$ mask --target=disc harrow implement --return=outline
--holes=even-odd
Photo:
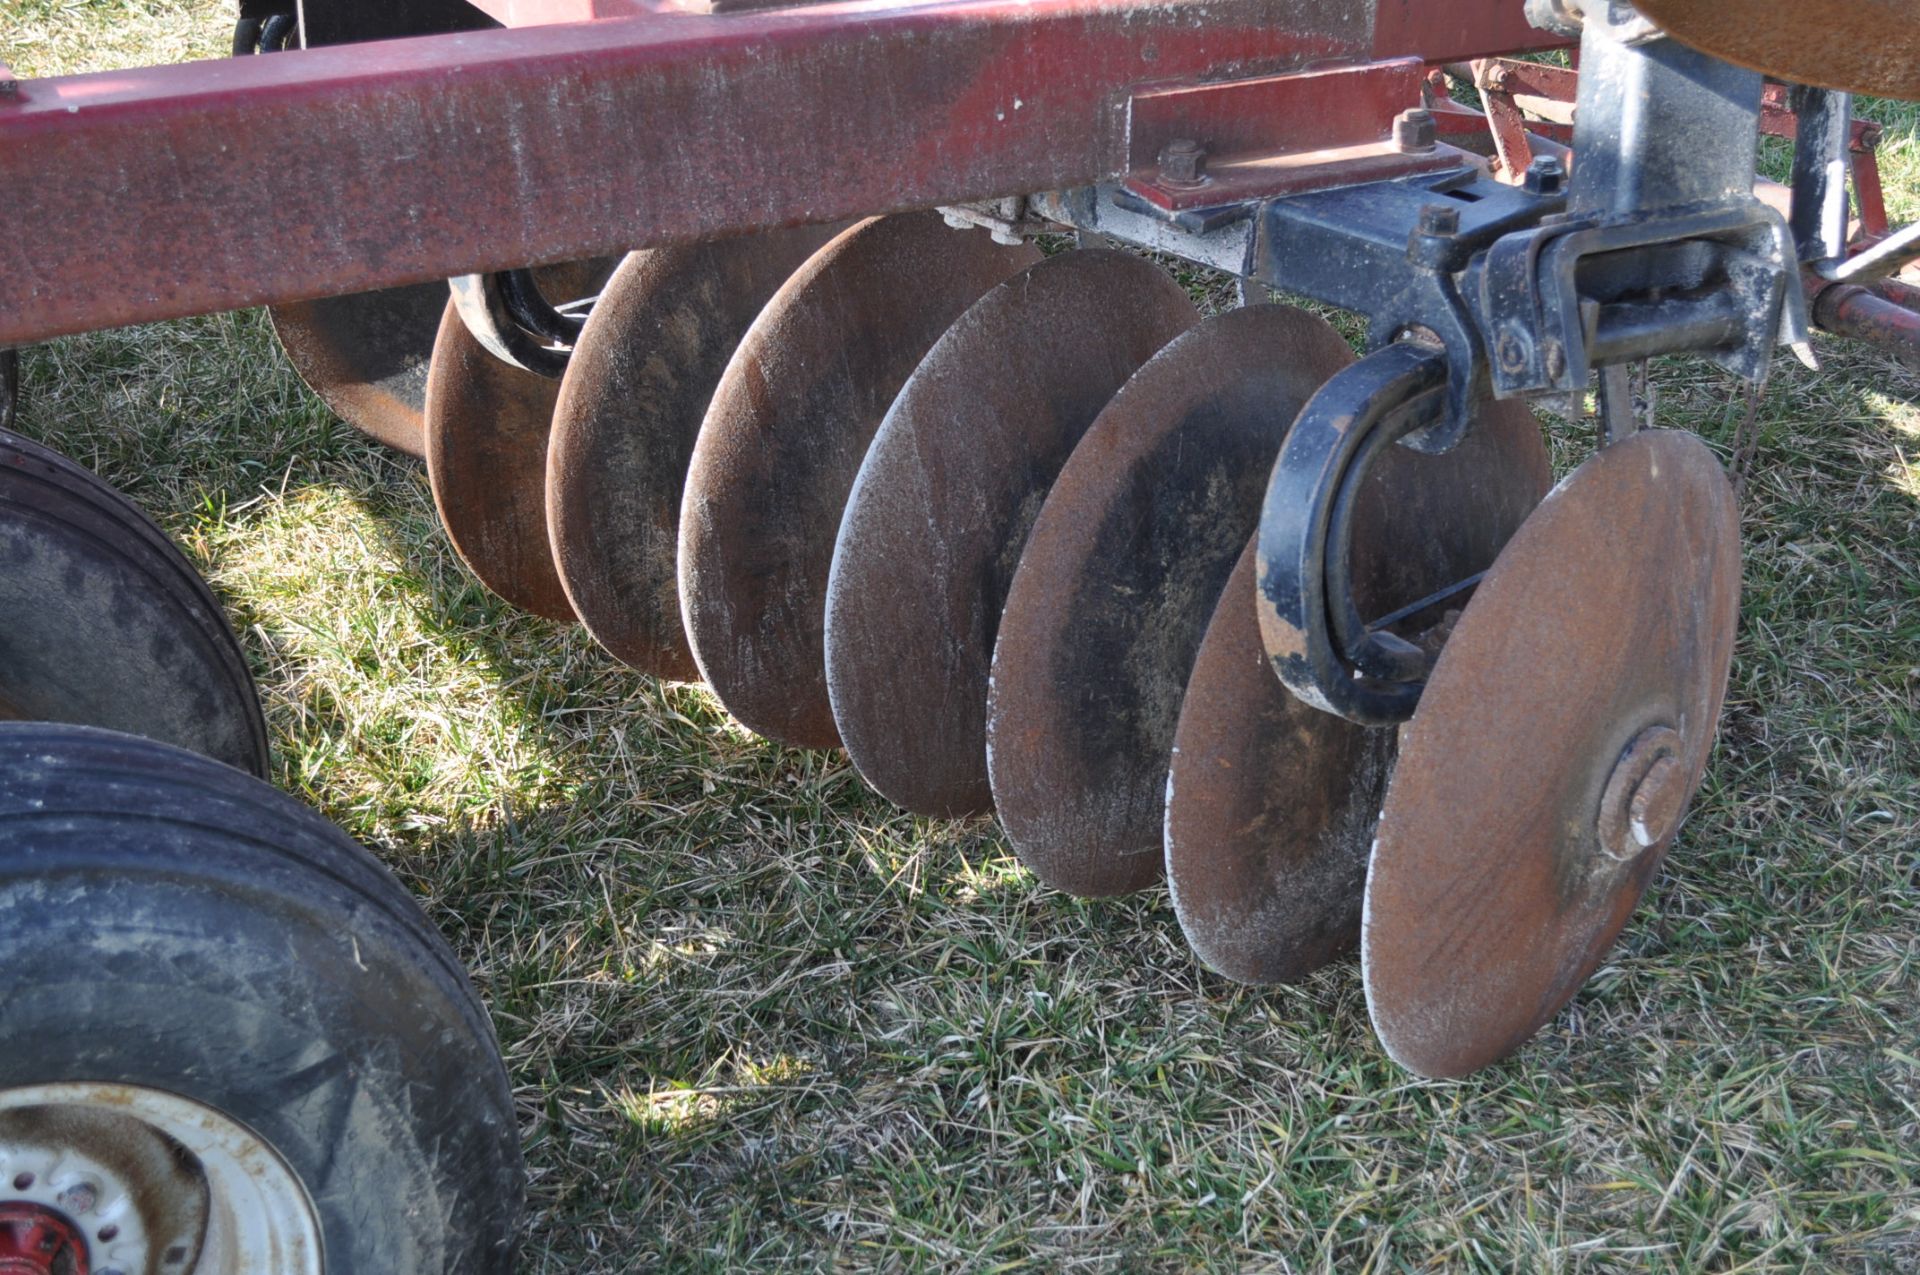
[[[1043,503],[1013,575],[993,650],[985,748],[994,807],[1019,857],[1046,883],[1078,895],[1111,895],[1144,888],[1162,876],[1164,801],[1175,726],[1196,650],[1238,555],[1255,528],[1267,470],[1292,419],[1325,379],[1353,358],[1347,344],[1325,321],[1290,306],[1255,305],[1218,314],[1177,337],[1129,378],[1075,447]],[[1242,593],[1241,606],[1251,616],[1251,593]]]
[[[554,563],[547,527],[546,492],[547,450],[560,383],[553,377],[564,364],[564,353],[539,346],[555,360],[544,374],[515,364],[489,349],[473,331],[457,300],[446,301],[429,373],[426,407],[426,462],[439,519],[458,554],[484,585],[509,603],[540,616],[565,621],[575,618]],[[571,303],[593,296],[612,266],[607,262],[589,262],[538,272],[540,285]]]
[[[826,608],[826,669],[833,714],[853,764],[873,788],[910,811],[931,816],[956,817],[992,811],[986,752],[987,683],[1001,611],[1030,526],[1071,451],[1130,375],[1199,318],[1192,302],[1165,272],[1138,257],[1110,250],[1085,249],[1052,256],[989,292],[934,345],[888,412],[855,479],[834,551]]]
[[[716,389],[690,463],[680,519],[679,589],[688,639],[703,677],[734,718],[761,735],[801,747],[835,747],[841,742],[828,696],[824,628],[835,535],[869,443],[902,386],[940,336],[985,292],[1039,258],[1034,248],[998,246],[983,234],[954,231],[935,213],[919,213],[860,222],[829,242],[783,285],[748,329]]]
[[[1492,1062],[1522,1044],[1578,990],[1622,928],[1672,843],[1706,765],[1727,681],[1738,614],[1740,567],[1737,513],[1729,483],[1709,448],[1689,434],[1653,429],[1605,448],[1575,470],[1505,547],[1455,625],[1402,740],[1368,877],[1362,958],[1370,1016],[1389,1054],[1425,1075],[1460,1075]]]
[[[1889,226],[1873,153],[1886,129],[1853,113],[1852,90],[1919,96],[1912,17],[1879,0],[1460,0],[928,0],[835,4],[630,0],[243,0],[232,60],[25,82],[0,67],[0,185],[11,201],[0,253],[0,425],[12,407],[16,346],[116,326],[264,305],[299,375],[351,425],[421,458],[448,541],[482,584],[515,607],[584,628],[640,674],[704,683],[739,726],[785,746],[840,749],[873,791],[926,818],[999,817],[1006,845],[1044,886],[1087,897],[1167,886],[1171,916],[1205,967],[1248,984],[1295,981],[1351,949],[1384,1053],[1418,1075],[1457,1076],[1500,1060],[1542,1029],[1596,969],[1680,836],[1715,740],[1739,615],[1738,509],[1719,459],[1693,436],[1658,428],[1648,365],[1685,356],[1757,394],[1783,349],[1811,364],[1815,329],[1865,339],[1920,367],[1919,229]],[[243,653],[204,582],[121,496],[46,449],[0,432],[0,713],[82,726],[4,725],[0,886],[41,898],[41,790],[130,768],[149,787],[103,800],[116,846],[151,844],[238,948],[146,935],[177,982],[268,959],[292,1008],[285,1057],[344,1057],[384,1104],[422,1092],[417,1121],[379,1121],[436,1205],[368,1169],[309,1195],[299,1176],[356,1153],[342,1129],[262,1128],[291,1202],[269,1229],[345,1271],[509,1269],[519,1186],[511,1100],[478,1004],[397,882],[213,766],[85,726],[139,732],[262,773],[266,733]],[[124,1061],[154,1113],[230,1109],[236,1053]],[[339,944],[345,914],[397,925],[369,954],[387,984],[368,993]],[[99,1263],[4,1178],[0,1223]],[[1265,299],[1203,316],[1191,271]],[[1760,137],[1792,140],[1791,182],[1758,180]],[[39,1001],[47,1039],[90,1039],[83,1012]],[[466,1110],[391,1058],[433,1080],[482,1074],[485,1100]],[[90,918],[46,907],[48,933],[93,935]],[[0,1086],[0,1131],[41,1128]],[[427,1256],[390,1260],[363,1215]],[[1572,471],[1554,488],[1538,405]],[[86,1089],[84,1057],[31,1062]],[[161,997],[121,997],[141,1025],[167,1016]],[[234,869],[245,851],[276,853],[280,877]],[[137,896],[165,915],[173,887],[146,877]],[[401,988],[422,1016],[368,1014]],[[1478,107],[1452,100],[1448,76],[1482,91]],[[317,958],[287,955],[285,916]],[[470,1165],[420,1150],[461,1143]]]
[[[1258,983],[1295,980],[1353,945],[1359,935],[1363,881],[1384,785],[1393,763],[1396,735],[1388,729],[1365,730],[1288,692],[1269,666],[1253,584],[1257,556],[1250,542],[1208,627],[1181,708],[1168,780],[1165,848],[1170,893],[1184,933],[1203,961],[1228,977]],[[1456,582],[1482,574],[1547,491],[1552,477],[1540,427],[1530,412],[1515,403],[1483,403],[1465,442],[1439,457],[1390,447],[1353,493],[1355,534],[1348,558],[1355,605],[1371,617],[1399,616],[1404,632],[1449,627],[1465,597],[1419,605]]]
[[[555,407],[546,470],[548,524],[557,571],[573,610],[600,644],[626,663],[655,676],[689,681],[700,675],[685,635],[678,589],[679,516],[694,445],[718,383],[743,335],[773,294],[833,233],[830,227],[804,227],[738,239],[630,254],[597,299],[567,365]]]

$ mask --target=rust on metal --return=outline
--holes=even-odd
[[[1368,849],[1392,751],[1393,732],[1365,727],[1302,703],[1279,682],[1267,661],[1255,609],[1255,547],[1250,538],[1219,599],[1187,683],[1166,783],[1165,866],[1174,909],[1191,947],[1211,969],[1242,982],[1275,983],[1297,980],[1349,949],[1357,939]]]
[[[1368,848],[1393,751],[1393,731],[1363,728],[1297,700],[1275,677],[1264,655],[1251,546],[1224,593],[1200,649],[1182,706],[1169,778],[1165,849],[1170,892],[1188,942],[1212,969],[1243,982],[1266,983],[1296,980],[1351,946],[1358,938]],[[1550,463],[1538,423],[1524,404],[1489,401],[1460,446],[1438,457],[1393,447],[1371,468],[1358,496],[1350,574],[1364,616],[1389,615],[1486,568],[1551,485]],[[1407,615],[1408,636],[1423,628],[1444,630],[1446,615]]]
[[[1120,177],[1127,169],[1125,114],[1131,86],[1271,74],[1370,55],[1372,5],[1298,0],[952,0],[912,5],[837,4],[722,16],[665,14],[447,35],[21,83],[18,103],[0,112],[0,188],[9,191],[9,234],[0,245],[10,304],[0,310],[0,344],[162,318],[593,256],[741,231],[955,203]],[[272,210],[272,216],[202,216],[206,209]],[[300,138],[301,163],[287,163],[287,139]],[[873,104],[850,127],[848,103]]]
[[[424,413],[428,364],[448,296],[445,283],[429,283],[271,307],[270,314],[275,333],[300,379],[340,418],[384,444],[417,458],[425,455]]]
[[[1703,775],[1724,693],[1737,621],[1740,566],[1737,510],[1727,478],[1709,449],[1689,433],[1644,431],[1604,449],[1564,480],[1514,536],[1453,628],[1413,720],[1404,728],[1368,877],[1362,959],[1371,1018],[1389,1055],[1416,1073],[1435,1076],[1462,1075],[1514,1051],[1573,996],[1626,922],[1674,838],[1681,808]]]
[[[548,538],[545,502],[547,442],[559,383],[511,365],[487,352],[469,332],[451,300],[447,300],[433,351],[425,401],[425,448],[429,480],[440,521],[460,557],[488,589],[519,608],[559,621],[575,618],[557,574]],[[541,288],[551,301],[563,302],[593,295],[612,263],[598,260],[540,271]]]
[[[1817,326],[1832,333],[1876,345],[1909,369],[1920,373],[1920,314],[1873,289],[1849,284],[1834,284],[1808,277],[1812,316]]]
[[[831,235],[831,229],[807,227],[711,243],[630,254],[596,301],[561,381],[547,454],[546,501],[549,534],[556,567],[572,609],[600,644],[623,661],[656,677],[687,681],[699,675],[684,630],[678,591],[677,550],[681,499],[694,444],[717,383],[746,330],[778,287]]]
[[[906,809],[929,816],[956,817],[992,810],[985,732],[989,671],[1001,610],[1029,530],[1055,477],[1082,436],[1131,374],[1199,318],[1185,292],[1166,272],[1136,255],[1085,248],[1053,256],[993,289],[940,339],[889,409],[852,487],[834,553],[826,610],[826,671],[834,719],[852,762],[872,787]]]
[[[1920,100],[1920,29],[1910,0],[1798,0],[1790,5],[1776,0],[1638,0],[1638,8],[1670,35],[1716,57],[1784,80],[1877,96]]]
[[[98,726],[138,734],[194,750],[256,775],[266,774],[268,758],[265,724],[245,656],[215,596],[175,545],[124,496],[81,467],[50,450],[14,434],[0,433],[0,629],[0,716]]]
[[[895,395],[942,333],[985,292],[1038,258],[1037,249],[995,245],[984,233],[951,230],[932,212],[866,220],[835,237],[783,285],[745,334],[716,390],[692,453],[680,516],[679,589],[685,629],[702,676],[738,721],[758,733],[802,748],[839,745],[826,685],[823,625],[835,534],[861,459]]]
[[[1131,377],[1088,429],[1050,489],[1018,561],[994,645],[986,723],[987,759],[993,804],[1015,852],[1044,883],[1083,896],[1112,895],[1147,887],[1162,875],[1164,794],[1176,723],[1193,659],[1228,574],[1257,521],[1268,469],[1289,424],[1322,382],[1353,358],[1345,341],[1323,320],[1293,306],[1255,305],[1218,314],[1176,338]]]
[[[1135,173],[1126,183],[1127,191],[1159,208],[1179,210],[1300,192],[1328,185],[1385,179],[1462,166],[1469,158],[1456,148],[1431,143],[1414,150],[1395,144],[1395,116],[1422,103],[1423,69],[1419,59],[1406,58],[1213,84],[1158,86],[1135,94],[1128,115],[1130,161]],[[1195,147],[1204,159],[1204,176],[1185,163],[1169,171],[1167,159],[1184,156],[1184,147]]]

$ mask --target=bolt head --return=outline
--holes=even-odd
[[[1432,112],[1422,106],[1402,111],[1394,120],[1392,131],[1393,142],[1398,150],[1408,153],[1430,152],[1437,146],[1437,128]]]
[[[1159,157],[1160,180],[1170,185],[1193,186],[1206,182],[1206,148],[1195,140],[1182,138],[1170,141],[1161,151]]]
[[[1460,222],[1459,209],[1447,204],[1427,204],[1420,209],[1418,226],[1421,233],[1434,236],[1447,237],[1458,233]]]
[[[1567,180],[1567,173],[1564,165],[1558,157],[1543,154],[1532,159],[1523,179],[1524,188],[1530,193],[1541,196],[1556,196],[1565,192]]]

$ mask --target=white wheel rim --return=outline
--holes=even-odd
[[[70,1082],[0,1089],[0,1202],[21,1201],[57,1212],[85,1236],[93,1275],[233,1275],[270,1271],[280,1275],[323,1275],[322,1245],[314,1209],[305,1188],[278,1152],[250,1129],[207,1105],[166,1091],[124,1084]],[[142,1147],[170,1145],[189,1156],[138,1154]]]

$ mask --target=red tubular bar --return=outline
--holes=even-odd
[[[1314,0],[960,0],[907,7],[859,1],[722,17],[662,13],[35,81],[0,103],[0,188],[9,194],[0,251],[0,345],[155,319],[376,288],[478,270],[561,260],[760,227],[957,202],[1116,178],[1128,169],[1128,104],[1134,86],[1226,79],[1422,50],[1391,47],[1425,35],[1484,53],[1552,39],[1515,23],[1516,0],[1441,5],[1448,17],[1423,25],[1402,0],[1378,0],[1395,18],[1376,29],[1372,4]]]

